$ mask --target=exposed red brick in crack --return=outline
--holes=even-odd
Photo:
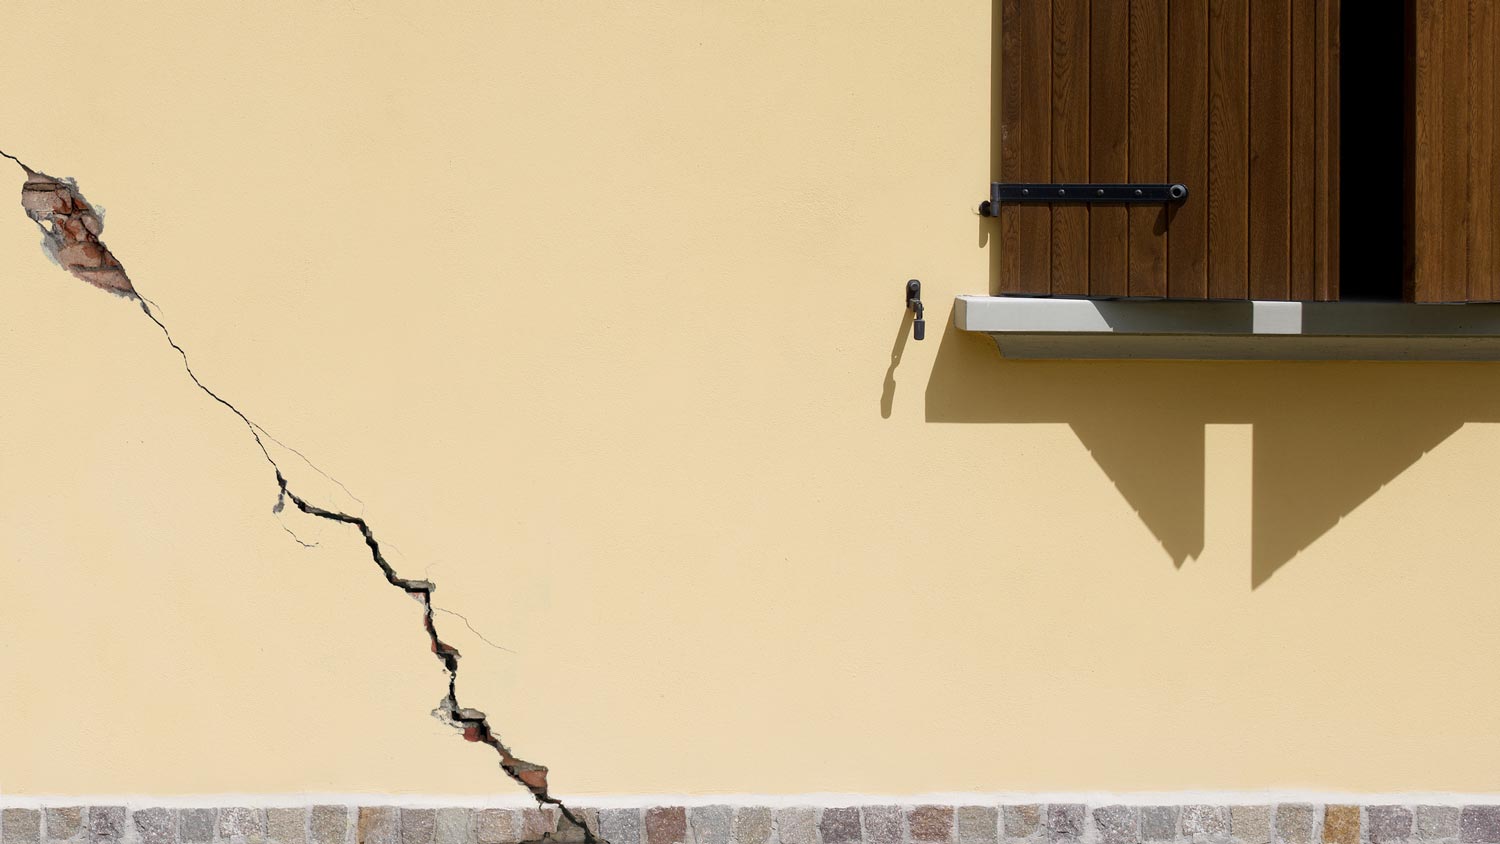
[[[601,841],[582,819],[549,792],[546,767],[515,756],[494,731],[484,712],[459,705],[456,689],[459,651],[441,640],[436,627],[431,596],[436,587],[431,581],[401,578],[385,558],[375,534],[364,518],[315,505],[297,494],[263,440],[271,434],[207,386],[195,375],[184,349],[177,344],[149,300],[139,295],[121,264],[99,239],[103,227],[102,216],[84,199],[74,180],[56,178],[30,168],[22,160],[0,150],[0,156],[13,160],[27,172],[22,188],[22,207],[44,234],[43,246],[57,262],[75,276],[99,288],[137,302],[147,317],[155,323],[182,359],[187,374],[199,389],[241,419],[274,472],[278,493],[274,512],[281,512],[288,500],[305,515],[357,528],[386,581],[416,599],[423,607],[422,622],[432,650],[449,674],[448,691],[431,714],[459,730],[467,741],[486,744],[499,754],[501,770],[528,790],[539,806],[554,806],[591,844]]]
[[[137,295],[123,267],[99,238],[103,228],[103,217],[83,197],[72,180],[56,178],[32,169],[13,156],[0,152],[21,166],[27,174],[22,187],[22,205],[28,216],[38,225],[44,236],[43,244],[49,255],[76,277],[111,293],[134,299]]]

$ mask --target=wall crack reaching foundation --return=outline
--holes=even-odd
[[[437,586],[430,580],[402,578],[387,561],[373,529],[362,515],[353,515],[313,504],[295,491],[265,441],[278,442],[265,429],[203,383],[192,368],[186,351],[175,341],[154,304],[140,294],[121,263],[102,242],[103,217],[82,195],[75,181],[35,171],[18,158],[0,150],[0,155],[18,163],[27,175],[22,187],[22,207],[43,233],[43,247],[54,261],[79,279],[122,298],[135,301],[180,356],[187,375],[201,391],[235,415],[245,425],[274,474],[278,496],[272,512],[281,513],[288,502],[304,515],[356,528],[385,580],[417,600],[422,606],[423,625],[432,650],[448,674],[447,692],[431,714],[461,732],[466,740],[487,745],[496,751],[502,771],[530,793],[540,806],[553,806],[588,844],[602,841],[584,822],[582,818],[549,792],[546,767],[515,756],[496,733],[484,712],[460,705],[457,694],[459,651],[441,639],[436,628],[432,595]]]

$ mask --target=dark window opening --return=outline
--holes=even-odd
[[[1343,2],[1340,38],[1340,177],[1339,220],[1340,300],[1402,300],[1409,228],[1406,223],[1411,169],[1407,157],[1410,88],[1407,31],[1408,2],[1363,3]]]

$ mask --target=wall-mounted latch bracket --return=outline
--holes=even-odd
[[[991,183],[990,198],[979,205],[980,215],[992,217],[997,216],[1001,204],[1036,203],[1118,204],[1123,203],[1180,203],[1188,197],[1188,188],[1183,184],[1103,184],[1081,183]]]
[[[907,309],[914,312],[913,331],[913,340],[922,341],[925,336],[925,329],[924,308],[921,299],[921,284],[919,280],[913,279],[907,282],[905,288]]]

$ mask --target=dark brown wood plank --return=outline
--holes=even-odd
[[[1317,299],[1317,284],[1314,258],[1316,225],[1315,216],[1315,171],[1318,152],[1315,135],[1317,118],[1315,55],[1318,51],[1316,12],[1321,0],[1292,0],[1291,18],[1290,135],[1290,186],[1289,298],[1300,301]]]
[[[1170,0],[1168,50],[1168,154],[1167,181],[1187,184],[1190,192],[1188,201],[1169,209],[1168,242],[1168,295],[1174,298],[1205,298],[1208,294],[1207,258],[1208,254],[1208,128],[1209,100],[1208,7],[1204,0]]]
[[[1122,0],[1093,0],[1090,19],[1090,179],[1102,183],[1126,182],[1129,178],[1128,161],[1129,123],[1128,119],[1129,31],[1128,5]],[[1089,213],[1090,294],[1097,296],[1123,296],[1128,294],[1128,211],[1123,206],[1093,206]]]
[[[1003,92],[1001,134],[1001,181],[1046,181],[1050,172],[1051,52],[1050,4],[1028,0],[1001,0],[1001,67]],[[1000,206],[1000,293],[1005,294],[1047,294],[1050,290],[1050,209],[1043,205],[1011,205]]]
[[[1468,30],[1467,2],[1452,0],[1443,13],[1442,46],[1444,57],[1442,108],[1443,134],[1440,152],[1441,160],[1443,237],[1442,242],[1442,273],[1439,283],[1440,301],[1464,301],[1467,297],[1467,280],[1469,144]]]
[[[1327,242],[1326,262],[1328,267],[1326,276],[1320,273],[1321,299],[1337,301],[1340,297],[1341,167],[1341,142],[1342,134],[1340,117],[1341,67],[1340,49],[1341,37],[1341,0],[1327,0],[1326,7],[1327,38],[1320,41],[1327,66],[1327,105],[1320,110],[1327,125],[1328,144],[1325,151],[1320,157],[1325,163],[1328,175],[1328,189],[1325,196],[1329,210],[1327,224],[1321,228]]]
[[[1495,169],[1493,165],[1495,120],[1494,102],[1493,19],[1492,3],[1488,0],[1476,0],[1468,5],[1469,109],[1467,206],[1467,299],[1471,301],[1487,301],[1495,298],[1493,255],[1494,248],[1493,231],[1496,216],[1492,193]]]
[[[1051,179],[1055,182],[1089,182],[1090,0],[1053,0],[1052,19],[1052,88]],[[1089,209],[1085,206],[1059,205],[1051,209],[1051,291],[1053,295],[1083,295],[1089,293]]]
[[[1248,126],[1249,89],[1248,40],[1249,22],[1247,0],[1209,0],[1209,93],[1210,97],[1208,222],[1209,230],[1209,295],[1213,298],[1241,299],[1248,297],[1248,173],[1249,169]]]
[[[1330,148],[1330,124],[1337,121],[1336,112],[1330,111],[1330,61],[1333,56],[1333,34],[1339,18],[1330,16],[1330,3],[1317,3],[1315,11],[1314,58],[1313,109],[1313,139],[1315,151],[1313,201],[1313,244],[1312,263],[1314,299],[1325,300],[1331,299],[1329,279],[1330,169],[1339,159]]]
[[[1129,0],[1129,138],[1128,169],[1131,182],[1165,182],[1167,172],[1167,0]],[[1130,296],[1163,297],[1167,295],[1167,205],[1133,205],[1128,208],[1129,237],[1128,292]]]
[[[1289,298],[1290,138],[1290,0],[1257,0],[1255,12],[1250,21],[1250,115],[1249,256],[1250,294],[1254,299],[1279,300]]]

